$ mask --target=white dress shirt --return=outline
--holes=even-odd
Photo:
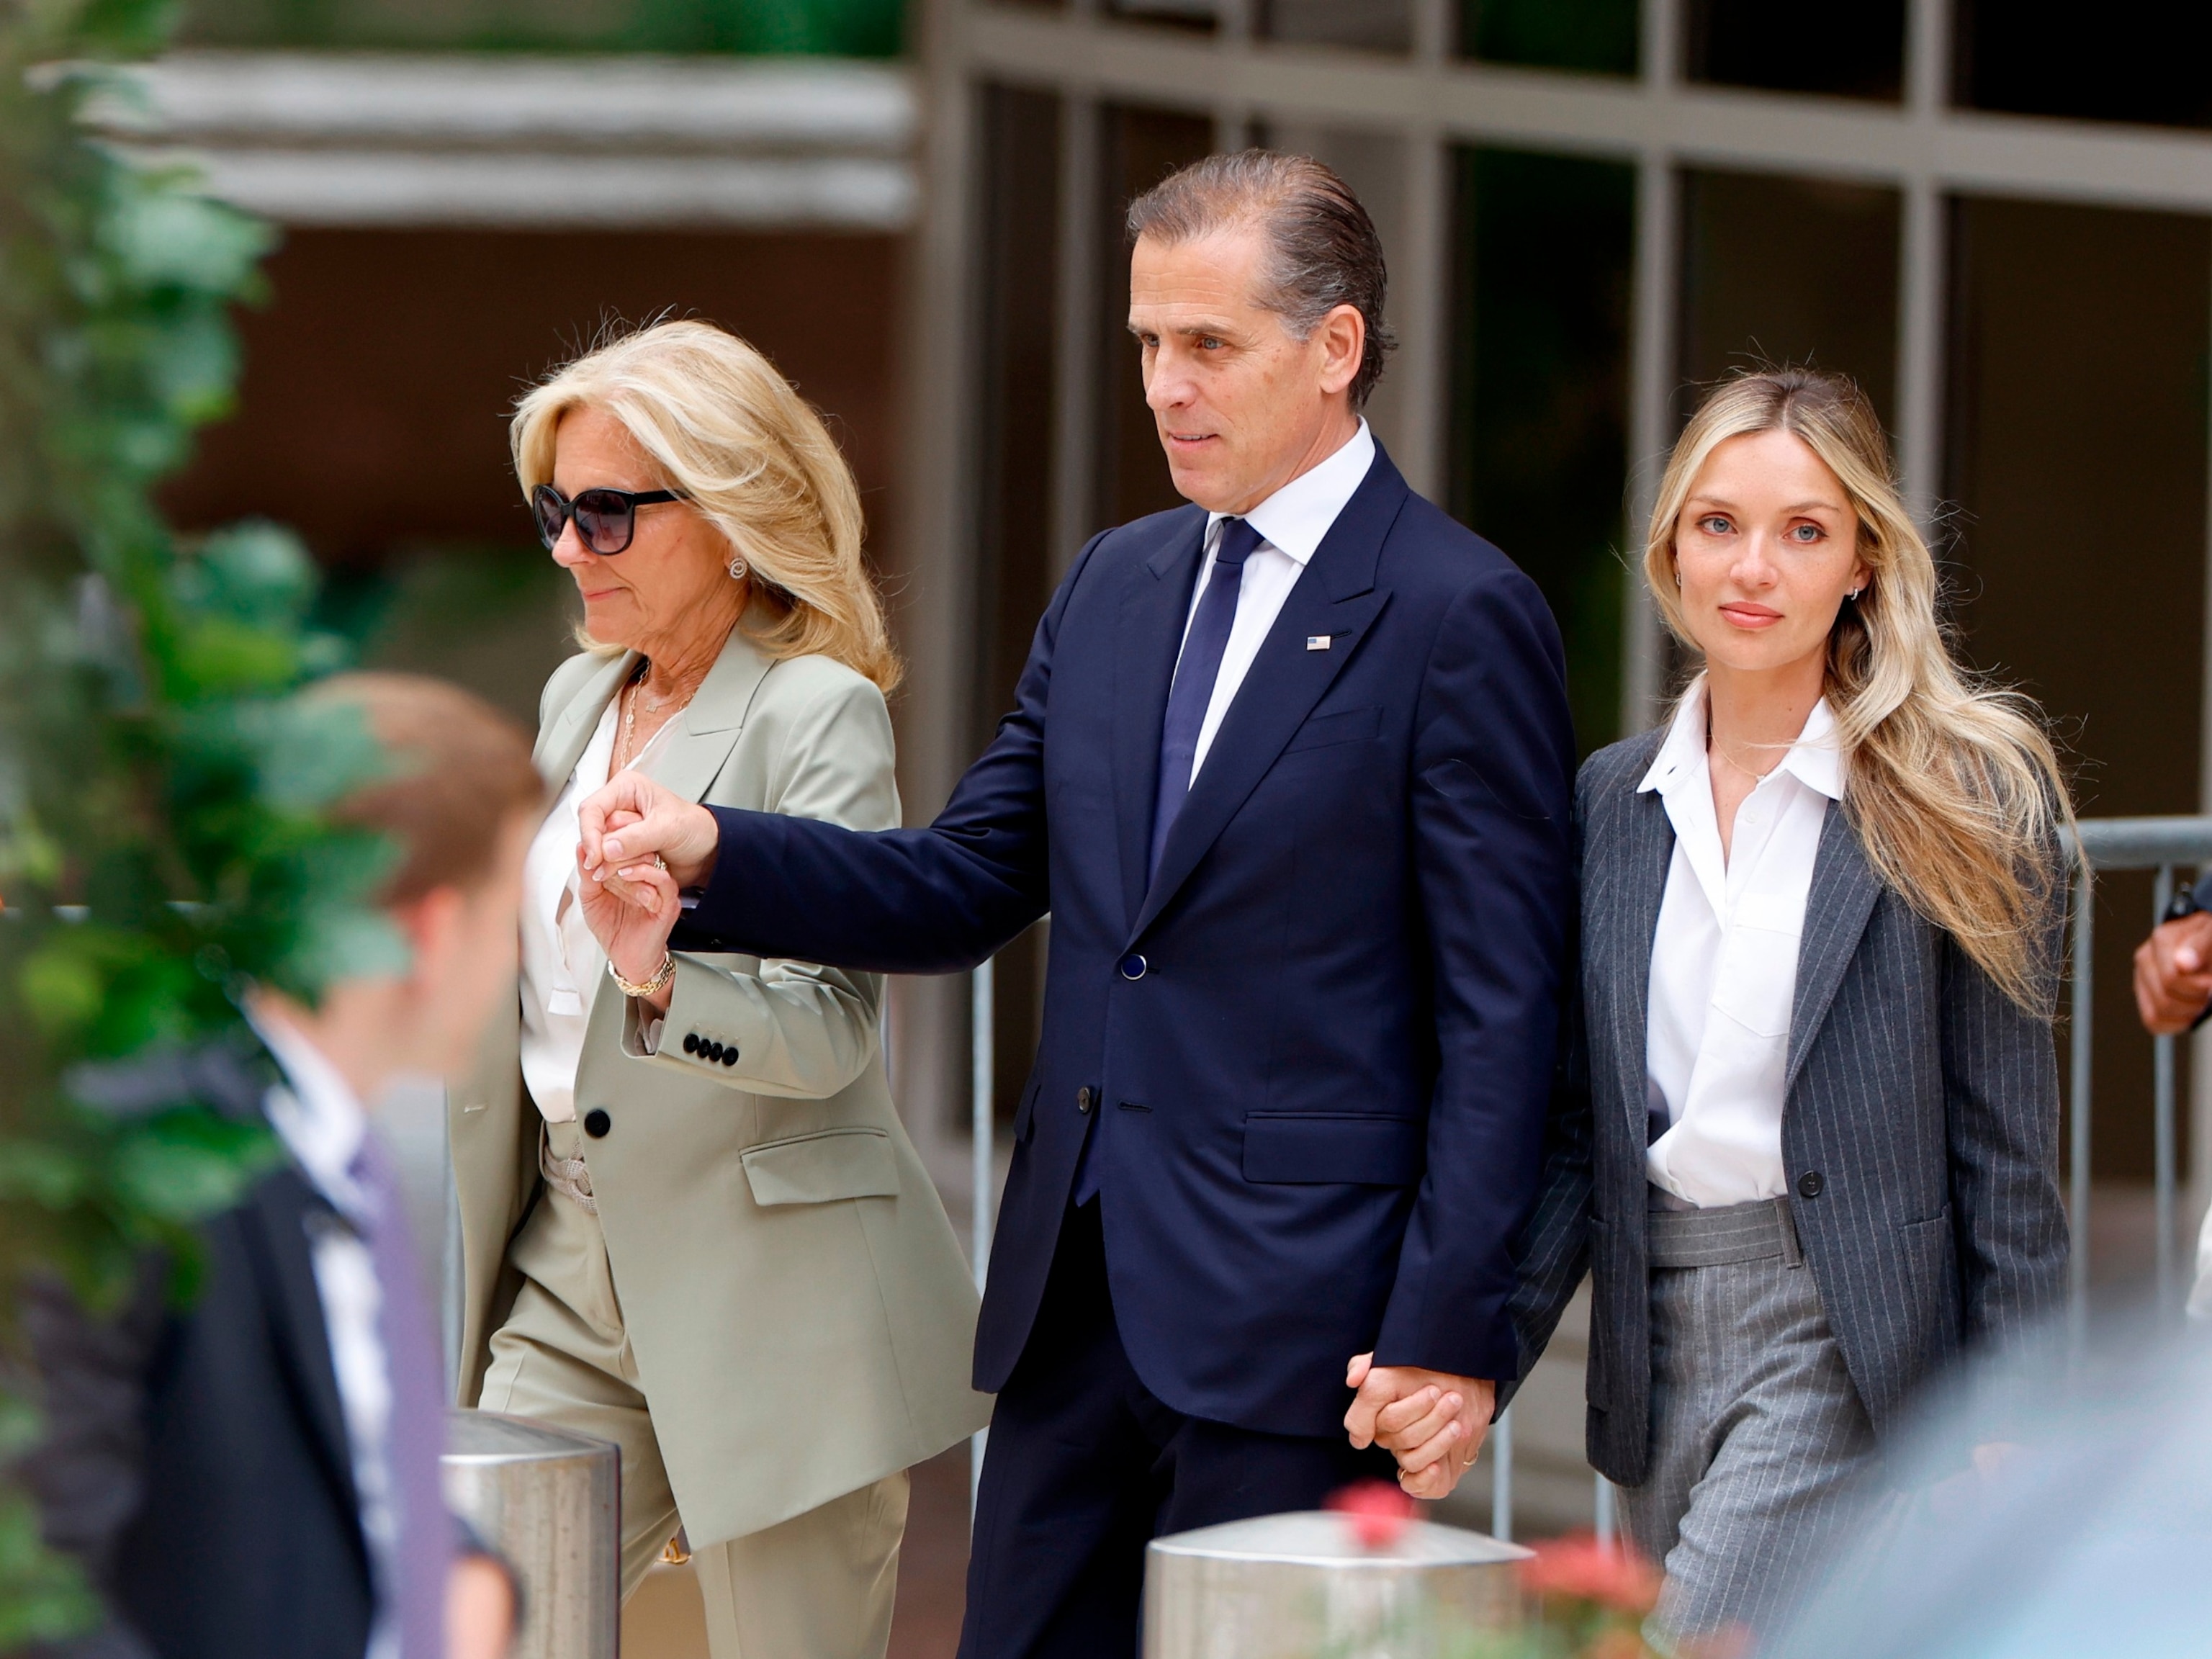
[[[1702,680],[1686,695],[1640,788],[1660,793],[1676,837],[1655,936],[1649,988],[1646,1070],[1655,1109],[1662,1103],[1671,1127],[1647,1148],[1647,1172],[1652,1183],[1694,1207],[1715,1207],[1778,1197],[1788,1191],[1781,1142],[1786,1060],[1801,935],[1826,814],[1843,793],[1833,718],[1824,700],[1814,707],[1798,739],[1737,809],[1729,855],[1723,853],[1707,758],[1707,699]]]
[[[361,1523],[379,1587],[393,1580],[399,1533],[397,1498],[388,1453],[393,1392],[380,1324],[383,1297],[372,1252],[364,1237],[369,1200],[350,1172],[368,1129],[368,1116],[345,1079],[311,1042],[276,1019],[252,1022],[285,1076],[285,1085],[271,1091],[264,1104],[270,1121],[307,1180],[337,1213],[311,1222],[311,1259],[348,1438]],[[367,1659],[396,1659],[400,1642],[398,1624],[380,1588]]]
[[[547,1122],[566,1122],[575,1119],[574,1084],[594,998],[608,961],[583,920],[576,865],[580,802],[608,781],[621,699],[611,699],[565,787],[538,831],[526,857],[520,928],[520,1060],[526,1091]],[[680,710],[663,725],[631,763],[637,770],[660,748],[665,737],[681,720]]]
[[[1196,744],[1191,775],[1195,778],[1234,697],[1299,577],[1373,464],[1377,447],[1364,417],[1353,435],[1333,454],[1272,495],[1243,517],[1263,539],[1243,564],[1237,611]],[[1224,514],[1210,513],[1205,534],[1205,556],[1186,618],[1185,639],[1212,574]]]

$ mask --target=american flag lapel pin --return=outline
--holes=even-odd
[[[1328,635],[1308,635],[1306,641],[1306,649],[1310,652],[1315,651],[1325,651],[1331,648],[1332,636]]]

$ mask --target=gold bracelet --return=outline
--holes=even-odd
[[[668,987],[675,975],[676,966],[672,954],[665,954],[663,963],[650,979],[643,981],[631,981],[623,977],[610,959],[608,968],[610,976],[627,998],[643,999],[654,996]]]

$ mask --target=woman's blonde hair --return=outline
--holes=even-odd
[[[1844,603],[1829,638],[1826,695],[1838,723],[1846,811],[1875,872],[1927,920],[1947,931],[2016,1005],[2048,1017],[2058,966],[2049,957],[2047,922],[2065,878],[2060,849],[2072,826],[2072,810],[2057,755],[2030,702],[1975,680],[1954,659],[1937,617],[1938,577],[1933,556],[1895,484],[1885,432],[1864,396],[1848,379],[1798,368],[1742,372],[1712,388],[1676,443],[1658,490],[1647,534],[1644,573],[1656,603],[1674,635],[1695,650],[1681,605],[1674,552],[1677,520],[1698,473],[1718,445],[1741,435],[1783,430],[1799,438],[1840,480],[1857,519],[1857,555],[1870,574],[1858,599]]]
[[[878,594],[863,561],[864,517],[851,471],[821,418],[760,352],[736,336],[702,321],[677,320],[650,325],[602,345],[558,369],[518,402],[509,433],[515,468],[524,493],[552,478],[560,420],[580,407],[599,410],[617,420],[665,477],[748,563],[757,607],[744,626],[756,642],[776,658],[821,653],[845,664],[890,693],[903,675]]]

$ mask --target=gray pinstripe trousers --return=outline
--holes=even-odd
[[[1650,1633],[1663,1644],[1739,1627],[1759,1632],[1795,1607],[1821,1559],[1820,1536],[1844,1505],[1852,1480],[1873,1459],[1874,1435],[1801,1254],[1786,1199],[1706,1210],[1650,1212],[1651,1467],[1644,1484],[1620,1492],[1629,1535],[1668,1575]]]

